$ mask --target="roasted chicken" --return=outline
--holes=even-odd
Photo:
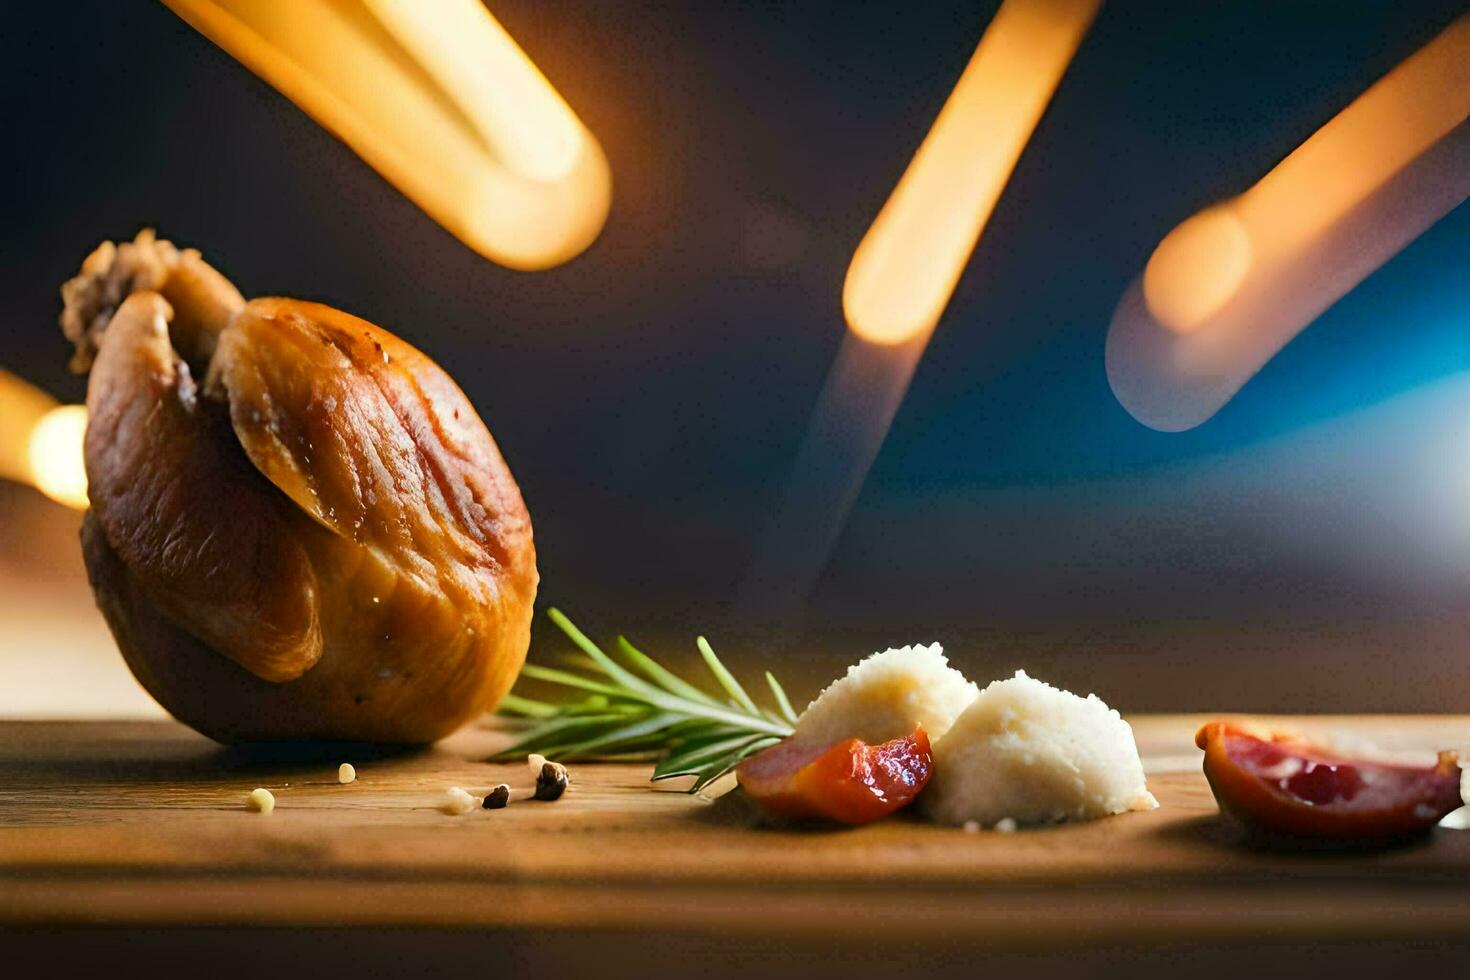
[[[495,705],[513,683],[526,654],[537,575],[530,520],[516,483],[491,436],[464,394],[431,359],[384,329],[325,305],[277,297],[248,301],[194,250],[180,250],[144,231],[131,243],[103,243],[63,288],[62,330],[76,346],[75,369],[90,370],[85,457],[91,506],[83,525],[83,552],[97,599],[129,666],[146,689],[178,719],[217,740],[334,739],[416,743],[436,740]]]

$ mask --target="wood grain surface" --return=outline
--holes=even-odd
[[[221,748],[171,723],[0,723],[0,926],[35,937],[53,928],[112,925],[189,929],[286,926],[510,930],[525,943],[559,935],[782,937],[820,943],[853,936],[896,935],[909,944],[981,946],[992,952],[1171,943],[1459,942],[1470,936],[1470,833],[1446,829],[1416,845],[1368,854],[1274,855],[1243,848],[1220,821],[1190,740],[1200,717],[1158,716],[1132,719],[1160,810],[1014,834],[965,832],[900,818],[852,830],[794,830],[766,826],[737,792],[712,801],[648,784],[646,765],[572,765],[573,788],[557,803],[530,801],[527,767],[483,762],[505,735],[489,729],[466,731],[429,750],[373,753],[360,746],[248,751]],[[1435,748],[1470,746],[1470,717],[1378,717],[1296,720],[1428,759]],[[436,808],[450,785],[480,794],[503,780],[519,791],[508,809],[448,816]],[[272,789],[278,805],[269,817],[246,810],[245,797],[256,785]],[[358,781],[340,786],[335,773],[342,760],[356,765]]]

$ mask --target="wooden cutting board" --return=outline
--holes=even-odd
[[[1064,945],[1358,941],[1445,942],[1470,938],[1470,832],[1444,830],[1418,845],[1368,854],[1279,855],[1243,849],[1220,823],[1191,739],[1201,717],[1152,716],[1132,719],[1159,809],[1083,824],[1014,833],[966,832],[899,818],[852,830],[793,831],[765,827],[737,793],[712,801],[649,785],[647,766],[573,764],[571,791],[554,804],[516,798],[506,810],[447,816],[435,808],[450,785],[480,793],[502,781],[529,788],[527,767],[482,762],[505,736],[490,729],[466,731],[429,750],[365,755],[362,748],[252,752],[221,748],[172,723],[0,723],[0,930],[103,924],[161,927],[326,926],[510,930],[522,943],[591,931],[635,937],[712,934],[834,943],[844,937],[899,936],[903,942],[1008,950]],[[1334,717],[1292,722],[1361,735],[1386,748],[1431,756],[1434,748],[1470,746],[1470,717]],[[257,785],[273,790],[278,806],[269,817],[247,811],[246,796]],[[335,773],[342,760],[356,764],[358,780],[341,786]]]

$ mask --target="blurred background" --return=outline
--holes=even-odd
[[[597,637],[623,632],[670,656],[704,632],[732,665],[775,669],[797,697],[874,648],[937,640],[981,682],[1020,668],[1130,710],[1465,711],[1470,683],[1470,212],[1460,205],[1327,311],[1210,420],[1186,433],[1159,433],[1136,422],[1110,390],[1103,349],[1114,309],[1163,236],[1188,215],[1244,189],[1465,9],[1462,2],[1118,4],[1100,13],[1033,136],[933,337],[831,554],[795,615],[766,615],[737,601],[846,330],[839,296],[854,251],[961,73],[997,3],[565,4],[493,0],[491,10],[600,140],[613,172],[613,206],[602,234],[583,255],[547,272],[512,272],[467,249],[296,107],[160,4],[28,5],[9,14],[0,47],[9,137],[0,188],[9,231],[0,245],[0,366],[68,403],[85,396],[56,325],[59,287],[94,245],[147,227],[204,253],[248,295],[280,294],[330,303],[391,329],[447,366],[478,407],[518,477],[535,522],[544,604],[557,604]],[[0,715],[134,715],[158,711],[127,674],[92,603],[75,538],[80,516],[26,486],[0,481]],[[533,658],[553,640],[538,622]]]

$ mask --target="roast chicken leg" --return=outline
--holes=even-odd
[[[418,743],[442,737],[499,702],[524,662],[537,578],[530,520],[516,483],[491,436],[464,394],[433,361],[386,330],[325,305],[282,298],[245,299],[199,255],[143,233],[130,243],[101,245],[63,288],[62,330],[76,346],[75,368],[89,371],[85,457],[91,506],[83,525],[83,552],[96,597],[127,663],[144,687],[175,717],[216,740],[334,739]]]

